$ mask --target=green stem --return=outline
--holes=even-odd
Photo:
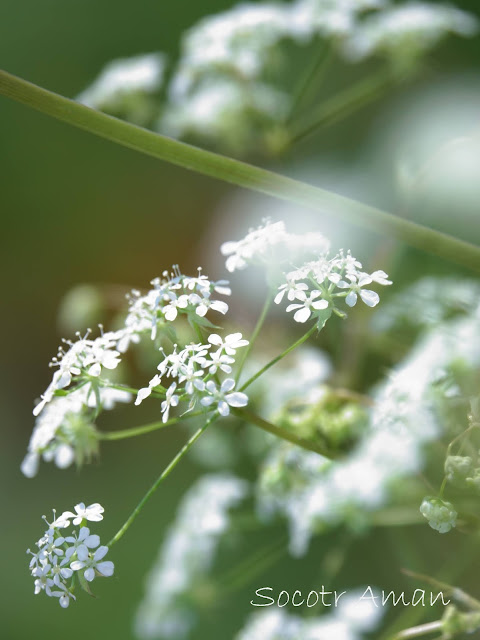
[[[186,419],[198,416],[204,414],[205,410],[197,410],[199,411],[190,412],[171,419],[166,422],[158,421],[140,426],[136,427],[113,431],[106,432],[100,431],[98,433],[100,440],[104,440],[111,441],[120,440],[141,435],[182,422]]]
[[[245,409],[233,409],[232,413],[237,416],[269,433],[309,451],[311,451],[333,460],[337,455],[321,444],[307,440],[295,434],[295,433],[273,424],[251,412]]]
[[[405,630],[395,635],[391,640],[404,640],[410,638],[415,638],[429,634],[442,629],[443,624],[441,620],[438,620]]]
[[[244,391],[247,388],[266,371],[278,362],[296,348],[302,344],[313,334],[317,327],[315,323],[309,331],[289,347],[277,356],[270,361],[250,378],[244,383],[240,389],[240,391]]]
[[[246,361],[260,332],[263,325],[274,296],[273,297],[273,293],[269,292],[264,304],[256,325],[250,338],[249,343],[247,347],[243,352],[240,361],[238,370],[235,379],[237,384]]]
[[[169,464],[160,475],[139,503],[126,521],[108,544],[107,546],[110,547],[121,539],[140,512],[159,486],[168,476],[178,463],[184,456],[203,433],[212,422],[217,419],[219,413],[215,412],[190,438],[175,456]]]
[[[200,149],[155,133],[94,110],[0,70],[0,94],[24,104],[67,123],[114,142],[143,153],[174,164],[218,179],[322,212],[386,235],[394,237],[420,249],[480,272],[480,247],[382,211],[376,208],[319,188],[227,157]]]
[[[308,93],[314,79],[321,80],[332,58],[332,52],[330,43],[320,42],[320,49],[314,58],[312,63],[300,80],[293,94],[288,116],[286,122],[287,125],[292,121],[293,117],[298,110]]]
[[[344,90],[322,103],[309,123],[300,129],[294,131],[290,140],[290,144],[295,144],[309,136],[321,128],[332,124],[346,117],[355,111],[378,98],[394,85],[398,83],[400,79],[393,76],[390,68],[387,72],[383,70],[379,73],[371,76]]]

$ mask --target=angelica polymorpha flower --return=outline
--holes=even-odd
[[[278,292],[274,300],[276,304],[280,304],[286,293],[288,300],[293,303],[287,306],[287,312],[295,310],[294,317],[295,321],[303,323],[313,317],[321,327],[330,316],[333,311],[342,317],[346,314],[338,308],[337,304],[343,297],[348,307],[354,307],[359,297],[367,306],[374,307],[379,303],[379,296],[375,291],[365,288],[369,284],[374,283],[385,285],[391,284],[386,273],[380,269],[370,274],[362,271],[362,264],[349,253],[341,252],[331,259],[326,252],[316,260],[307,262],[303,265],[285,274],[285,282],[278,287]]]
[[[211,377],[216,376],[220,373],[230,374],[234,363],[237,350],[248,345],[248,341],[242,338],[242,333],[228,334],[223,340],[217,333],[210,334],[206,343],[193,343],[178,351],[176,344],[172,353],[167,354],[161,349],[164,357],[157,367],[159,372],[150,381],[148,386],[139,390],[135,403],[137,406],[156,389],[162,388],[162,380],[174,379],[169,386],[161,406],[164,423],[168,420],[170,408],[178,405],[183,395],[189,401],[189,408],[193,408],[197,402],[208,410],[218,409],[221,415],[225,416],[229,414],[231,407],[242,407],[247,404],[248,398],[246,394],[233,391],[235,384],[233,378],[228,378],[221,382],[219,390]]]
[[[228,304],[211,296],[215,294],[226,296],[231,295],[231,290],[226,280],[213,281],[203,274],[200,267],[197,277],[188,276],[181,273],[179,267],[175,264],[172,273],[165,271],[161,277],[154,278],[151,282],[153,288],[143,295],[135,289],[130,296],[130,307],[125,322],[125,328],[118,347],[121,352],[126,351],[130,342],[138,342],[142,334],[150,331],[152,340],[156,338],[159,331],[170,323],[174,322],[179,316],[183,316],[202,326],[212,326],[204,317],[210,309],[224,315],[228,310]]]
[[[83,377],[83,381],[93,384],[100,375],[103,367],[109,370],[115,369],[120,362],[120,354],[116,348],[118,343],[123,337],[122,331],[104,333],[93,340],[89,338],[90,331],[83,337],[77,332],[77,341],[63,340],[65,346],[59,346],[57,356],[53,358],[50,364],[51,367],[58,367],[54,374],[51,382],[33,412],[35,416],[39,415],[47,404],[52,401],[56,392],[67,388],[74,382]]]
[[[90,593],[88,584],[96,577],[108,577],[113,575],[114,569],[113,561],[103,560],[109,548],[101,545],[99,535],[90,533],[90,528],[85,526],[88,521],[97,522],[103,519],[103,508],[98,502],[87,507],[83,502],[75,506],[75,513],[68,511],[64,512],[57,518],[54,510],[54,520],[50,523],[43,517],[48,527],[44,534],[36,543],[37,551],[26,551],[32,556],[29,565],[32,576],[35,580],[35,595],[45,591],[47,596],[59,598],[60,607],[67,608],[72,600],[77,600],[74,592],[77,585]],[[64,530],[69,528],[71,519],[78,528],[68,533]]]

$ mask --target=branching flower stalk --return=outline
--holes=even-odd
[[[121,539],[158,488],[211,424],[220,418],[232,415],[288,442],[325,457],[335,458],[337,454],[322,442],[308,439],[292,430],[274,424],[245,408],[249,401],[245,391],[275,364],[287,356],[322,328],[333,314],[345,319],[346,313],[338,305],[344,302],[352,308],[359,299],[372,308],[379,302],[379,295],[366,287],[373,283],[387,286],[391,283],[384,271],[364,272],[361,263],[349,253],[340,252],[331,258],[328,253],[329,243],[320,233],[290,234],[282,222],[265,221],[259,228],[250,230],[244,239],[224,243],[221,248],[229,272],[259,264],[267,269],[272,284],[251,339],[254,343],[267,316],[272,299],[277,305],[287,298],[287,312],[294,311],[293,319],[301,325],[311,321],[311,326],[305,334],[249,378],[237,392],[233,373],[237,352],[253,345],[238,332],[223,335],[209,332],[217,327],[206,317],[211,313],[226,315],[229,304],[216,297],[232,295],[227,280],[211,281],[199,267],[197,276],[186,276],[176,264],[171,273],[166,272],[151,281],[152,287],[144,294],[134,289],[129,297],[129,308],[122,328],[107,333],[100,326],[100,335],[94,338],[90,330],[73,341],[65,340],[50,365],[55,369],[51,381],[34,410],[36,423],[22,469],[27,477],[35,475],[41,458],[48,461],[53,459],[61,469],[75,461],[79,465],[98,453],[98,441],[129,438],[179,423],[187,418],[203,418],[203,422],[162,472],[109,543],[109,548]],[[157,371],[146,386],[139,389],[107,380],[104,373],[117,369],[125,352],[142,340],[148,340],[154,352],[161,354]],[[135,405],[151,400],[160,402],[161,421],[115,432],[99,432],[94,424],[103,409],[112,409],[117,401],[128,402],[136,394]],[[68,566],[61,565],[59,571],[67,579],[74,570],[86,568],[90,580],[91,568],[101,557],[83,552]],[[38,560],[35,572],[47,575],[53,565],[43,554]],[[180,340],[179,335],[185,324],[191,328],[198,342]],[[170,412],[185,404],[182,415],[170,418]],[[46,577],[47,595],[56,595]],[[240,371],[248,356],[248,351],[239,364]],[[293,264],[302,265],[291,271]],[[67,522],[67,512],[61,517]]]

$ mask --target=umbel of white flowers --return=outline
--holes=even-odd
[[[108,577],[114,575],[114,563],[104,559],[109,547],[101,545],[99,536],[91,533],[86,525],[88,521],[98,522],[103,519],[104,508],[97,502],[86,507],[84,503],[79,503],[74,508],[74,512],[66,511],[56,518],[50,523],[43,517],[48,527],[44,534],[36,543],[37,551],[26,550],[32,556],[29,565],[35,586],[35,595],[43,592],[48,596],[58,598],[61,608],[68,608],[71,599],[75,600],[74,590],[77,582],[90,594],[89,584],[97,577]],[[71,520],[76,527],[66,535],[65,529],[70,528]]]

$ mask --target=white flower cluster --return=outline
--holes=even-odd
[[[473,15],[447,5],[413,1],[400,5],[387,6],[384,10],[366,17],[351,34],[344,47],[347,57],[353,60],[365,59],[375,53],[383,53],[394,59],[413,59],[432,48],[437,42],[450,33],[469,38],[478,32],[478,22]]]
[[[446,533],[456,526],[457,513],[451,503],[435,497],[425,497],[420,507],[420,511],[425,518],[427,519],[429,526],[440,533]]]
[[[164,353],[164,358],[157,367],[159,373],[152,378],[148,386],[139,390],[135,404],[139,405],[157,387],[161,387],[163,377],[177,379],[171,383],[166,392],[166,396],[161,407],[164,423],[168,420],[170,407],[178,406],[181,397],[186,396],[189,401],[189,409],[193,408],[198,400],[204,408],[218,411],[220,415],[225,416],[229,415],[231,407],[243,407],[249,402],[246,394],[234,391],[235,381],[231,378],[227,378],[218,386],[212,378],[218,379],[218,373],[222,372],[227,374],[231,373],[237,349],[241,348],[249,344],[247,340],[243,339],[241,333],[235,333],[226,336],[224,340],[217,334],[210,334],[207,344],[191,344],[177,352],[177,347],[168,355]]]
[[[291,265],[297,260],[313,254],[316,259],[308,261],[285,274],[285,282],[280,285],[274,302],[278,304],[286,297],[292,304],[288,305],[287,312],[294,311],[294,320],[303,324],[312,317],[324,321],[333,311],[341,316],[346,315],[335,307],[336,299],[345,298],[346,305],[353,307],[359,298],[368,306],[373,307],[379,303],[379,295],[366,287],[372,283],[387,285],[392,284],[384,270],[377,270],[370,274],[362,271],[362,264],[349,253],[340,252],[332,258],[328,257],[329,242],[320,233],[311,232],[300,235],[288,233],[283,222],[272,222],[267,220],[258,229],[251,229],[243,240],[226,242],[221,247],[221,252],[227,256],[226,267],[230,272],[247,267],[250,264],[262,264],[270,267],[275,264],[287,263]]]
[[[294,320],[303,324],[312,317],[325,316],[321,312],[327,309],[338,312],[335,305],[336,298],[344,298],[347,306],[354,307],[359,297],[367,306],[372,307],[376,306],[380,299],[378,294],[374,291],[365,287],[373,283],[384,285],[390,285],[387,274],[380,269],[370,274],[362,271],[362,264],[349,253],[341,252],[331,259],[326,255],[286,274],[286,282],[280,286],[275,301],[279,305],[286,293],[288,301],[294,302],[287,307],[287,312],[294,311]]]
[[[320,232],[310,232],[303,234],[295,234],[287,232],[285,225],[283,221],[274,222],[266,218],[259,227],[250,229],[245,237],[238,241],[228,241],[222,244],[220,249],[222,254],[227,256],[226,267],[229,272],[245,269],[249,265],[259,265],[268,266],[285,263],[294,263],[299,257],[304,258],[306,254],[313,257],[322,255],[329,249],[330,243]]]
[[[397,293],[393,294],[372,318],[372,325],[375,331],[397,333],[409,329],[418,330],[431,328],[450,319],[455,315],[462,315],[474,312],[480,298],[480,285],[478,281],[453,277],[436,277],[428,276],[421,278]]]
[[[103,333],[95,339],[90,337],[90,329],[84,337],[78,333],[76,341],[65,340],[50,364],[56,370],[51,381],[34,410],[36,421],[28,448],[28,452],[21,465],[22,472],[29,477],[36,475],[40,458],[49,461],[53,460],[59,468],[66,468],[75,461],[79,464],[95,455],[98,449],[98,438],[94,422],[101,410],[113,408],[117,402],[129,402],[132,396],[125,391],[109,387],[110,383],[101,377],[102,371],[116,369],[130,344],[139,342],[142,334],[149,333],[154,340],[159,329],[183,315],[201,325],[212,326],[205,317],[210,309],[225,315],[228,309],[227,303],[213,298],[214,294],[231,295],[227,280],[212,282],[199,269],[196,277],[184,276],[175,266],[174,273],[152,280],[153,288],[143,295],[136,291],[130,296],[130,306],[123,329]],[[224,381],[219,390],[210,378],[219,370],[230,374],[236,348],[249,344],[240,334],[232,334],[223,341],[217,334],[212,334],[207,345],[191,345],[178,353],[170,354],[159,367],[162,375],[179,379],[192,401],[197,399],[196,392],[202,391],[202,405],[217,409],[223,415],[228,415],[230,406],[245,406],[247,396],[233,391],[232,379]],[[168,419],[169,407],[178,404],[178,396],[174,394],[175,386],[171,386],[162,405],[163,418]],[[150,384],[149,391],[160,382],[158,375]],[[143,389],[137,399],[137,403],[149,394]]]
[[[346,457],[333,463],[318,455],[300,450],[292,451],[298,476],[294,489],[286,492],[279,491],[268,481],[285,463],[284,445],[272,451],[265,465],[257,494],[259,510],[266,518],[277,512],[284,514],[289,521],[292,553],[299,555],[305,553],[311,536],[320,527],[345,521],[353,526],[368,523],[369,514],[388,502],[391,486],[404,477],[420,471],[424,463],[423,446],[440,436],[444,427],[437,409],[438,381],[453,362],[462,362],[473,371],[480,367],[480,349],[477,337],[480,329],[480,308],[468,317],[443,324],[421,339],[408,358],[392,372],[389,381],[376,391],[369,430],[353,451]],[[447,398],[456,392],[454,388],[447,387],[441,393]]]
[[[102,367],[111,370],[115,369],[120,362],[120,354],[116,347],[123,335],[120,331],[105,333],[93,340],[88,338],[90,331],[83,337],[78,333],[76,343],[65,339],[64,343],[68,348],[61,346],[58,351],[57,356],[53,358],[50,364],[51,367],[58,367],[54,374],[51,382],[33,412],[35,416],[39,415],[44,408],[54,397],[56,392],[69,387],[73,381],[83,377],[85,382],[92,384],[100,375],[102,371]]]
[[[173,321],[181,314],[191,318],[201,325],[202,320],[210,309],[225,315],[228,310],[228,303],[211,298],[214,293],[227,296],[232,294],[227,280],[212,281],[198,269],[198,275],[194,277],[183,275],[175,264],[173,273],[164,272],[161,278],[156,278],[151,281],[153,287],[143,296],[137,290],[133,291],[130,297],[130,307],[125,323],[125,334],[119,345],[120,352],[127,349],[130,341],[138,342],[141,334],[150,330],[152,339],[156,338],[158,326]]]
[[[74,590],[77,579],[82,588],[89,592],[88,584],[96,577],[108,577],[114,574],[114,562],[104,560],[109,548],[101,545],[99,535],[89,533],[90,529],[85,525],[87,521],[98,522],[102,520],[104,509],[97,502],[86,507],[84,503],[80,503],[75,506],[75,512],[67,511],[50,523],[44,518],[48,528],[36,544],[38,551],[26,551],[32,556],[29,567],[35,580],[35,595],[45,591],[47,596],[59,598],[59,602],[62,608],[68,607],[71,599],[75,600]],[[78,529],[74,529],[69,536],[65,534],[65,529],[69,528],[71,519]]]
[[[283,609],[274,607],[252,615],[247,623],[237,636],[236,640],[351,640],[360,640],[365,634],[373,631],[379,625],[383,612],[381,607],[376,607],[372,601],[367,599],[362,600],[362,591],[353,591],[342,596],[333,612],[318,617],[302,618],[288,613]]]
[[[188,492],[181,503],[175,522],[171,528],[161,549],[157,561],[151,570],[147,580],[145,596],[138,609],[136,617],[136,632],[140,638],[184,638],[190,631],[194,623],[194,614],[191,600],[188,596],[211,568],[214,561],[215,552],[222,535],[229,527],[229,511],[241,502],[247,494],[247,486],[245,482],[233,476],[225,474],[204,475]]]
[[[47,462],[54,461],[57,467],[63,469],[69,467],[75,460],[79,465],[97,453],[97,433],[93,424],[94,416],[101,410],[112,410],[117,402],[130,402],[131,394],[125,391],[104,387],[98,387],[94,391],[89,383],[77,388],[64,396],[55,396],[45,407],[36,420],[28,447],[28,451],[21,465],[21,470],[26,476],[31,478],[37,474],[40,458]]]
[[[477,31],[477,21],[472,15],[449,6],[417,1],[395,4],[389,0],[294,0],[290,2],[243,2],[222,13],[203,18],[183,35],[180,57],[167,90],[167,102],[161,106],[159,92],[164,77],[165,55],[158,53],[114,61],[107,66],[96,81],[78,97],[81,102],[110,112],[138,123],[152,126],[169,135],[199,138],[243,154],[252,149],[274,153],[282,148],[286,141],[285,120],[291,107],[291,98],[282,85],[282,71],[286,57],[281,45],[290,40],[300,47],[309,46],[317,36],[328,40],[347,61],[357,61],[379,53],[386,55],[395,62],[414,61],[449,33],[469,37]]]

